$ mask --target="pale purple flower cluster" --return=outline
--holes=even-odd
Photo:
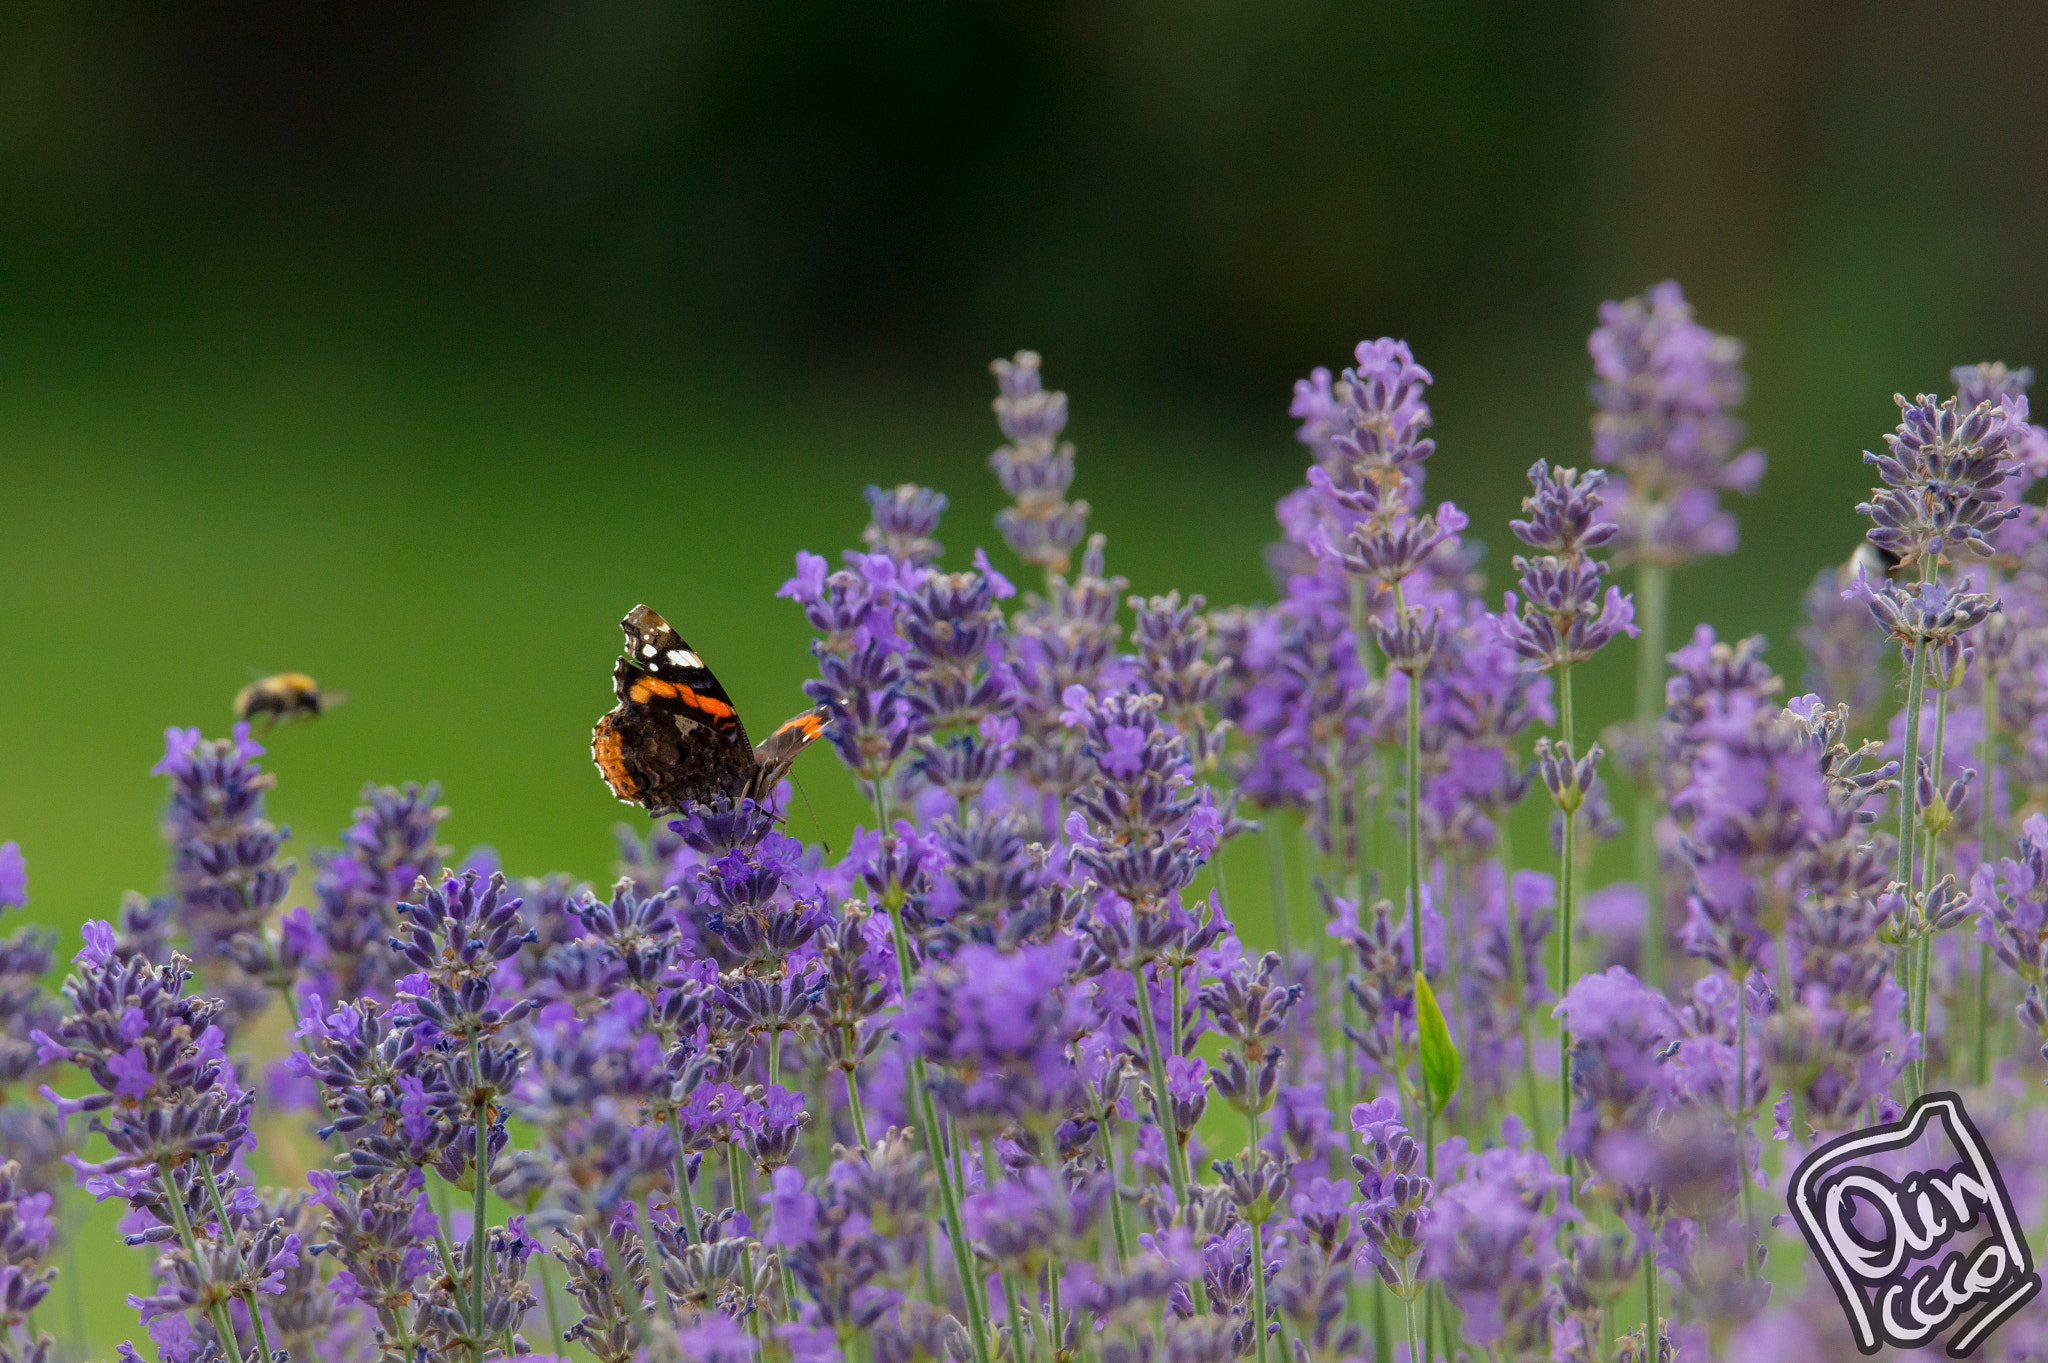
[[[1598,411],[1592,421],[1594,460],[1619,471],[1626,485],[1602,512],[1619,528],[1613,548],[1624,562],[1681,563],[1704,556],[1732,554],[1738,541],[1734,516],[1719,506],[1723,489],[1753,494],[1766,468],[1760,449],[1737,450],[1744,428],[1729,413],[1743,398],[1748,381],[1740,366],[1742,343],[1700,326],[1676,281],[1664,281],[1637,298],[1603,304],[1588,345],[1596,375],[1590,390]]]
[[[1499,619],[1502,636],[1518,655],[1543,671],[1558,671],[1586,661],[1619,634],[1636,634],[1631,598],[1616,587],[1603,585],[1609,565],[1590,557],[1589,551],[1613,543],[1615,524],[1598,519],[1604,505],[1605,472],[1555,468],[1540,460],[1528,471],[1533,494],[1523,500],[1524,518],[1509,522],[1515,536],[1540,553],[1513,559],[1520,593],[1508,592]]]
[[[197,729],[168,729],[164,756],[150,774],[169,777],[171,790],[163,825],[171,850],[171,879],[176,892],[176,915],[208,984],[229,1005],[220,1022],[230,1035],[262,1007],[266,985],[280,978],[276,945],[263,943],[265,925],[286,894],[297,867],[277,854],[290,833],[263,818],[265,793],[275,781],[254,763],[265,750],[250,737],[247,724],[238,724],[229,740],[204,740]]]
[[[23,927],[0,935],[0,1088],[26,1081],[42,1067],[33,1033],[57,1026],[58,1013],[41,984],[54,962],[53,934],[33,927]],[[16,842],[0,843],[0,914],[28,906],[26,862]]]
[[[398,972],[388,942],[399,925],[399,905],[419,878],[435,876],[449,851],[435,843],[436,829],[447,811],[438,804],[439,786],[408,784],[402,788],[367,786],[338,852],[315,855],[312,905],[286,918],[285,935],[311,943],[302,970],[306,988],[331,1003],[365,998],[390,999]]]
[[[57,1271],[43,1263],[51,1248],[55,1230],[53,1193],[34,1189],[23,1176],[19,1163],[11,1159],[0,1165],[0,1356],[10,1360],[40,1360],[50,1355],[55,1345],[49,1333],[34,1329],[35,1312],[49,1292]]]

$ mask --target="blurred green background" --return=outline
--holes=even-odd
[[[1465,504],[1497,560],[1525,465],[1585,456],[1585,336],[1599,301],[1678,276],[1709,324],[1750,341],[1751,429],[1773,460],[1738,559],[1681,576],[1673,616],[1788,638],[1796,587],[1850,546],[1863,449],[1891,425],[1890,393],[1942,386],[1953,362],[2048,358],[2047,93],[2029,74],[2048,28],[2041,6],[1896,3],[1069,5],[588,3],[10,6],[0,43],[0,830],[29,853],[35,916],[68,927],[159,879],[150,766],[166,724],[224,728],[231,695],[255,675],[298,668],[352,695],[328,720],[277,735],[275,810],[301,850],[332,840],[363,780],[442,779],[455,843],[492,842],[516,870],[606,871],[615,806],[586,757],[623,611],[643,599],[671,616],[716,665],[756,726],[794,708],[808,659],[797,613],[770,596],[800,546],[832,554],[858,534],[864,484],[919,478],[947,491],[955,556],[993,539],[988,358],[1030,345],[1073,399],[1083,495],[1135,590],[1199,589],[1218,602],[1262,598],[1271,501],[1301,474],[1285,411],[1292,379],[1370,335],[1406,335],[1438,377],[1432,491]],[[810,761],[805,787],[830,828],[855,816],[830,759]]]
[[[224,731],[235,690],[262,673],[303,669],[352,698],[328,718],[275,736],[273,813],[303,852],[334,840],[364,780],[440,779],[457,848],[490,842],[515,872],[607,873],[615,805],[587,758],[624,610],[644,600],[679,624],[759,727],[796,708],[808,661],[801,618],[772,595],[800,546],[835,555],[864,523],[863,485],[920,479],[954,499],[942,533],[956,561],[993,536],[989,357],[1034,346],[1072,399],[1083,496],[1135,591],[1200,590],[1216,603],[1263,598],[1272,503],[1304,466],[1285,413],[1292,380],[1366,336],[1405,335],[1438,378],[1431,492],[1465,506],[1498,565],[1527,464],[1585,458],[1589,330],[1598,302],[1677,276],[1709,325],[1749,341],[1751,431],[1772,457],[1762,498],[1741,506],[1743,553],[1679,577],[1673,621],[1768,632],[1784,669],[1799,588],[1852,545],[1865,449],[1893,424],[1892,392],[1943,388],[1953,363],[2048,360],[2048,89],[2036,77],[2048,6],[1937,1],[1689,0],[1685,3],[988,3],[664,5],[605,0],[439,4],[22,4],[0,19],[0,825],[28,853],[34,917],[65,931],[162,878],[152,764],[167,724]],[[799,769],[820,826],[837,841],[859,812],[829,756]],[[1618,714],[1630,662],[1619,649],[1580,713]]]

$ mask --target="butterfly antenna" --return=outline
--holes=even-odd
[[[818,840],[828,861],[834,854],[824,834],[824,829],[806,792],[799,781],[791,774],[791,783],[804,802],[807,810],[819,834]]]

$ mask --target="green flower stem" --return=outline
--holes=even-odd
[[[1931,988],[1931,950],[1933,933],[1930,927],[1919,944],[1917,1007],[1914,1025],[1923,1038],[1921,1053],[1915,1064],[1916,1096],[1927,1091],[1929,1047],[1926,1037],[1926,1019]],[[1936,691],[1936,730],[1930,768],[1938,799],[1941,785],[1948,689],[1938,687]],[[1931,825],[1925,829],[1922,896],[1932,892],[1937,864],[1937,831]]]
[[[1005,1300],[1010,1331],[1010,1341],[1009,1356],[1013,1363],[1025,1356],[1026,1341],[1030,1338],[1025,1329],[1018,1294],[1013,1277],[1007,1270],[999,1270],[998,1277]]]
[[[1978,865],[1990,865],[1993,824],[1992,798],[1996,772],[1996,735],[1998,720],[1996,684],[1992,661],[1980,653],[1982,731],[1980,765],[1981,773],[1979,847]],[[1989,1057],[1987,1042],[1989,1017],[1989,993],[1991,954],[1989,943],[1980,944],[1977,977],[1973,1077],[1978,1088],[1988,1083]],[[1997,568],[1990,565],[1987,569],[1987,592],[1995,597],[1997,592]]]
[[[1008,1265],[998,1261],[997,1274],[1006,1303],[1012,1337],[1011,1356],[1013,1360],[1023,1358],[1026,1329],[1016,1277]],[[991,1137],[984,1132],[979,1139],[979,1152],[985,1189],[992,1188],[999,1178],[1001,1167],[994,1151]],[[1037,1331],[1030,1332],[1034,1355],[1039,1355]],[[1047,1353],[1044,1363],[1052,1363],[1052,1357]]]
[[[1064,1240],[1071,1234],[1066,1211],[1067,1199],[1066,1180],[1053,1129],[1044,1129],[1038,1134],[1042,1160],[1058,1200],[1054,1230],[1058,1240]],[[1065,1331],[1059,1284],[1059,1262],[1052,1262],[1047,1264],[1047,1294],[1049,1325],[1049,1356],[1056,1361],[1063,1343]]]
[[[1260,837],[1264,848],[1269,884],[1271,911],[1278,948],[1284,956],[1291,956],[1293,948],[1283,846],[1275,828],[1280,814],[1276,808],[1261,819]]]
[[[643,1198],[634,1208],[633,1225],[646,1250],[650,1280],[650,1291],[657,1305],[665,1306],[671,1328],[678,1326],[676,1305],[660,1278],[660,1254],[650,1209]]]
[[[679,1218],[682,1222],[686,1243],[692,1245],[699,1243],[696,1211],[688,1174],[687,1154],[684,1147],[678,1115],[672,1110],[669,1115],[669,1128],[676,1150],[673,1176]]]
[[[1560,916],[1558,997],[1561,1002],[1572,982],[1573,896],[1576,848],[1575,844],[1576,810],[1564,811],[1558,894]],[[1569,1126],[1571,1106],[1571,1034],[1568,1024],[1561,1021],[1559,1035],[1560,1057],[1560,1131]],[[1578,755],[1573,743],[1573,708],[1570,666],[1559,668],[1559,714],[1561,738],[1574,761]],[[1573,1200],[1574,1160],[1567,1154],[1564,1163],[1566,1201]]]
[[[1169,966],[1169,994],[1170,1014],[1167,1027],[1167,1056],[1182,1056],[1182,1040],[1180,1029],[1184,1006],[1182,967],[1177,961]]]
[[[1250,1223],[1251,1245],[1251,1270],[1253,1293],[1253,1328],[1258,1363],[1267,1363],[1268,1351],[1266,1328],[1267,1314],[1267,1299],[1262,1234],[1262,1218],[1248,1218]],[[1248,1145],[1246,1155],[1246,1168],[1255,1175],[1261,1136],[1257,1110],[1247,1108]]]
[[[485,1278],[484,1259],[486,1244],[489,1167],[489,1096],[481,1091],[473,1103],[473,1119],[476,1130],[473,1164],[473,1222],[471,1242],[471,1304],[473,1316],[472,1333],[480,1336],[484,1320]],[[483,1073],[478,1040],[472,1034],[469,1047],[473,1074],[480,1085]],[[483,1356],[483,1347],[480,1339],[473,1347],[479,1363]]]
[[[1907,708],[1904,725],[1900,796],[1900,825],[1896,857],[1895,878],[1904,893],[1910,895],[1914,879],[1914,792],[1917,779],[1918,729],[1924,674],[1924,642],[1916,640],[1911,650],[1908,672]]]
[[[797,1289],[792,1271],[782,1250],[778,1248],[775,1252],[784,1298],[784,1310],[786,1319],[793,1322],[797,1320]]]
[[[232,1233],[226,1206],[210,1163],[202,1156],[197,1162],[224,1236],[229,1243],[238,1274],[241,1270],[239,1250],[233,1246]],[[261,1315],[255,1290],[245,1287],[240,1294],[251,1321],[261,1363],[270,1363],[274,1356]]]
[[[1421,676],[1419,670],[1407,673],[1406,700],[1406,746],[1405,759],[1407,894],[1413,970],[1420,976],[1425,970],[1421,901],[1423,871],[1420,845],[1420,742]],[[1425,1078],[1422,1087],[1422,1136],[1427,1176],[1435,1178],[1435,1143],[1434,1139],[1435,1099]],[[1418,1071],[1421,1067],[1420,1048],[1418,1044]]]
[[[1408,910],[1414,970],[1424,971],[1421,899],[1422,867],[1420,844],[1420,812],[1419,808],[1421,679],[1418,671],[1408,674],[1406,709],[1406,847],[1408,882]]]
[[[981,1281],[974,1271],[972,1254],[963,1230],[957,1194],[926,1082],[926,1069],[922,1056],[913,1057],[909,1075],[910,1101],[918,1117],[922,1141],[940,1193],[943,1220],[965,1304],[976,1363],[993,1363],[985,1308],[981,1298]],[[884,902],[891,922],[892,942],[898,968],[900,1004],[907,1004],[912,988],[911,950],[902,918],[902,891],[893,885]],[[884,777],[871,782],[879,829],[888,828]]]
[[[1756,1235],[1756,1222],[1752,1204],[1751,1179],[1747,1166],[1751,1128],[1747,1102],[1746,1066],[1747,1018],[1746,982],[1748,971],[1745,967],[1742,979],[1737,981],[1737,1009],[1735,1089],[1732,1106],[1740,1148],[1739,1161],[1742,1166],[1738,1186],[1740,1205],[1745,1227],[1752,1238]],[[1757,1269],[1753,1257],[1745,1255],[1745,1261],[1749,1276],[1754,1279]]]
[[[1352,778],[1352,834],[1354,896],[1361,905],[1370,891],[1372,871],[1379,867],[1379,823],[1377,817],[1377,792],[1384,788],[1382,782],[1370,779],[1366,774],[1373,761],[1370,757],[1367,763],[1354,771]],[[1388,773],[1383,764],[1378,775],[1384,779]]]
[[[749,1199],[743,1166],[739,1156],[737,1139],[724,1142],[731,1201],[734,1209],[743,1213]],[[755,1279],[751,1248],[743,1239],[740,1245],[742,1267],[747,1293],[753,1294]],[[757,1301],[755,1308],[750,1314],[750,1322],[757,1340],[761,1337],[760,1319],[762,1314]],[[655,1248],[649,1244],[651,1286],[659,1291],[659,1280],[654,1275],[656,1271],[652,1256]]]
[[[1153,1092],[1154,1112],[1167,1148],[1169,1176],[1178,1206],[1185,1207],[1187,1176],[1178,1128],[1175,1121],[1168,1092],[1164,1061],[1143,964],[1137,964],[1130,968],[1141,1026],[1145,1035],[1147,1064]]]
[[[855,1065],[849,1065],[843,1070],[850,1118],[853,1126],[856,1146],[862,1150],[867,1150],[867,1141],[863,1106],[861,1100]]]
[[[981,1299],[981,1282],[974,1270],[972,1254],[963,1229],[955,1183],[939,1133],[936,1110],[929,1093],[923,1056],[913,1057],[909,1075],[911,1101],[918,1115],[922,1139],[940,1193],[942,1216],[969,1318],[968,1323],[978,1363],[993,1363],[985,1312]],[[902,997],[907,1000],[910,990],[910,974],[907,936],[902,923],[900,903],[890,903],[889,909],[898,961]]]
[[[982,1297],[982,1283],[974,1268],[973,1256],[962,1226],[959,1195],[939,1132],[937,1116],[925,1077],[926,1071],[922,1057],[917,1057],[912,1064],[911,1079],[921,1120],[928,1157],[933,1166],[941,1198],[942,1215],[969,1316],[969,1325],[980,1363],[988,1363],[992,1356],[988,1342],[986,1309]]]
[[[1521,1054],[1524,1091],[1535,1149],[1548,1149],[1548,1143],[1544,1131],[1543,1109],[1533,1066],[1533,1040],[1530,1023],[1530,1011],[1524,1000],[1524,944],[1512,890],[1514,861],[1507,817],[1504,810],[1496,823],[1512,964],[1508,976],[1511,1004],[1514,1010]]]
[[[183,1198],[167,1168],[159,1164],[159,1176],[177,1233],[200,1278],[203,1292],[210,1286],[193,1228],[183,1203]],[[208,1314],[232,1363],[243,1363],[243,1355],[223,1298],[209,1302]],[[203,1161],[206,1157],[202,1154],[194,1157],[195,1161]],[[227,1226],[223,1224],[223,1234],[227,1234]]]
[[[1661,867],[1655,837],[1655,822],[1663,804],[1656,766],[1655,726],[1664,708],[1664,664],[1669,568],[1647,560],[1638,565],[1636,601],[1639,629],[1636,701],[1638,737],[1643,744],[1641,778],[1637,796],[1635,843],[1637,877],[1645,903],[1642,962],[1645,982],[1661,991],[1664,983],[1665,930]]]
[[[462,1278],[457,1269],[451,1244],[446,1235],[437,1228],[435,1235],[435,1249],[445,1277],[452,1283],[459,1283]],[[465,1326],[469,1326],[469,1303],[466,1297],[458,1291],[454,1296],[455,1307],[464,1320]],[[449,1219],[450,1214],[446,1209],[437,1206],[436,1215],[442,1221]]]
[[[1166,1145],[1168,1170],[1177,1208],[1186,1209],[1188,1178],[1185,1161],[1186,1157],[1166,1086],[1165,1068],[1156,1024],[1142,963],[1131,967],[1140,1022],[1144,1035],[1148,1068],[1154,1099],[1154,1113]],[[1191,1281],[1189,1287],[1198,1313],[1207,1313],[1206,1291],[1199,1281]]]
[[[213,1215],[221,1219],[221,1236],[225,1236],[236,1263],[236,1273],[242,1272],[242,1250],[233,1247],[233,1232],[227,1228],[227,1199],[221,1198],[221,1186],[213,1174],[213,1165],[202,1156],[199,1160],[199,1174],[207,1183],[207,1197],[213,1198]],[[270,1336],[262,1323],[262,1310],[256,1306],[256,1288],[245,1286],[242,1290],[242,1304],[250,1316],[250,1330],[256,1331],[256,1357],[267,1363],[274,1357],[270,1351]]]
[[[1661,1334],[1658,1301],[1658,1277],[1655,1262],[1654,1242],[1645,1244],[1643,1256],[1645,1305],[1645,1359],[1653,1362],[1660,1357],[1658,1342]],[[1747,1170],[1743,1170],[1742,1176],[1744,1183],[1748,1182]],[[1745,1254],[1745,1259],[1754,1259],[1751,1255]],[[1646,1235],[1646,1242],[1651,1239]]]
[[[592,1207],[591,1218],[598,1222],[597,1232],[609,1279],[617,1287],[617,1295],[632,1321],[634,1340],[644,1343],[650,1339],[643,1301],[637,1285],[630,1280],[611,1233],[610,1216]],[[756,1339],[760,1337],[758,1312],[750,1312],[749,1326]],[[652,1251],[650,1246],[650,1280],[653,1272]]]
[[[1339,893],[1343,887],[1341,861],[1339,856],[1341,820],[1335,773],[1338,769],[1339,750],[1333,745],[1324,768],[1331,775],[1323,781],[1323,802],[1328,856],[1317,859],[1305,816],[1299,831],[1305,875],[1313,891],[1319,873],[1330,894]],[[1334,1016],[1327,1010],[1319,1010],[1317,1020],[1325,1053],[1340,1058],[1339,1110],[1335,1115],[1341,1120],[1341,1095],[1355,1093],[1353,1049],[1343,1029],[1352,1020],[1349,992],[1338,988],[1339,1007]],[[1333,943],[1326,933],[1311,933],[1310,949],[1313,953],[1316,996],[1320,1000],[1324,981],[1324,969],[1330,958]],[[1354,903],[1362,914],[1363,900],[1354,895]]]
[[[540,1281],[550,1329],[551,1340],[556,1347],[552,1352],[557,1352],[564,1341],[559,1321],[558,1310],[548,1268],[549,1257],[545,1252],[537,1256],[536,1268]]]
[[[1250,1226],[1251,1241],[1254,1330],[1257,1363],[1267,1363],[1268,1355],[1267,1332],[1265,1326],[1267,1318],[1267,1298],[1263,1257],[1262,1226],[1256,1219]]]
[[[1371,769],[1375,763],[1391,763],[1391,756],[1373,748],[1350,774],[1351,801],[1353,898],[1362,911],[1368,895],[1368,866],[1379,867],[1379,822],[1375,816],[1376,792],[1388,789],[1389,767],[1381,764],[1378,781],[1373,780]],[[1376,662],[1378,655],[1368,623],[1365,578],[1351,578],[1351,623],[1356,661],[1369,682],[1381,675]],[[1398,586],[1394,589],[1396,608],[1401,608]]]
[[[1410,1363],[1414,1363],[1424,1359],[1417,1331],[1413,1297],[1404,1294],[1402,1298],[1406,1324]]]
[[[1109,1205],[1119,1272],[1124,1269],[1130,1257],[1130,1248],[1121,1195],[1116,1146],[1111,1136],[1108,1120],[1097,1122],[1097,1137],[1099,1149],[1110,1179]]]

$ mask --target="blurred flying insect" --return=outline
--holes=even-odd
[[[262,718],[266,730],[297,719],[318,717],[324,710],[345,701],[347,693],[322,689],[313,678],[302,673],[288,672],[266,677],[243,688],[234,699],[234,710],[237,718],[246,723]]]

